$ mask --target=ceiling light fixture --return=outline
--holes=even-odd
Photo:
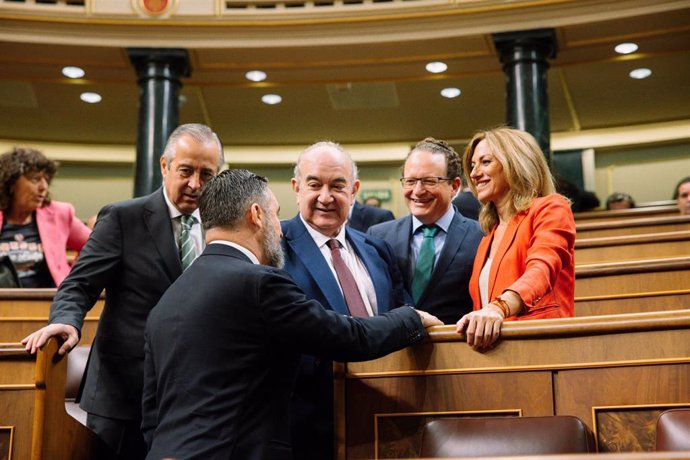
[[[253,71],[248,71],[245,75],[246,79],[247,79],[254,82],[259,82],[263,81],[267,78],[267,74],[265,72],[258,70],[251,70]]]
[[[639,68],[632,70],[629,74],[629,76],[634,79],[644,79],[648,77],[652,74],[651,70],[647,68]]]
[[[282,102],[282,98],[280,95],[274,94],[265,94],[267,95],[263,95],[261,99],[265,104],[270,105],[274,105],[278,104]]]
[[[440,94],[444,97],[450,99],[455,98],[461,95],[461,91],[459,88],[453,87],[449,87],[441,90]]]
[[[85,76],[85,72],[82,68],[74,66],[67,66],[62,68],[62,73],[65,77],[73,79],[77,79],[81,78]]]
[[[80,95],[80,99],[85,102],[88,103],[93,104],[101,102],[102,98],[100,94],[93,92],[85,92]]]
[[[425,67],[428,72],[433,73],[442,73],[446,71],[448,67],[445,63],[438,61],[434,62],[429,62]]]
[[[615,46],[615,51],[620,54],[629,54],[633,53],[637,51],[639,47],[636,43],[628,42],[624,43],[621,43]]]

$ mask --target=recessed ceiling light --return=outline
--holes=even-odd
[[[441,95],[446,98],[455,98],[461,95],[461,90],[458,88],[453,87],[449,87],[441,90]]]
[[[70,78],[75,79],[81,78],[85,76],[85,72],[82,68],[74,66],[67,66],[62,68],[62,74],[66,77]]]
[[[269,105],[274,105],[278,104],[282,102],[282,98],[280,95],[274,94],[267,94],[262,96],[262,102]]]
[[[267,75],[265,72],[258,70],[251,70],[253,71],[248,71],[245,75],[246,78],[251,81],[258,82],[264,81],[267,77]]]
[[[85,92],[80,95],[80,99],[85,102],[93,104],[101,102],[102,98],[100,94],[93,92]]]
[[[448,67],[445,63],[437,61],[438,62],[431,62],[427,64],[426,65],[426,70],[431,73],[441,73],[446,71]]]
[[[639,47],[636,43],[628,42],[626,43],[621,43],[615,46],[615,51],[620,54],[629,54],[633,53],[637,51]]]
[[[639,68],[632,70],[629,74],[629,76],[634,79],[643,79],[649,77],[652,73],[651,69],[645,68]]]

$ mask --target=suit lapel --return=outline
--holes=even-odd
[[[387,267],[380,263],[378,265],[375,261],[380,260],[380,256],[374,247],[367,243],[365,239],[362,235],[346,229],[346,237],[350,243],[367,270],[370,277],[376,293],[378,314],[384,313],[390,309],[389,300],[391,286],[386,282],[387,278],[385,271]]]
[[[413,271],[410,247],[412,227],[412,217],[409,215],[395,222],[395,226],[392,230],[390,240],[386,238],[389,242],[393,251],[395,257],[402,273],[405,288],[409,291],[411,284],[411,280]]]
[[[508,250],[512,245],[516,237],[518,228],[527,215],[527,212],[522,212],[512,218],[507,227],[502,240],[496,253],[491,267],[489,281],[489,298],[495,298],[493,291],[498,273],[498,270]]]
[[[425,290],[420,299],[419,303],[422,303],[428,295],[434,289],[446,272],[448,267],[456,255],[461,249],[462,243],[467,233],[467,227],[463,224],[461,216],[456,212],[454,215],[446,235],[445,241],[438,259],[435,263],[431,278]]]
[[[290,221],[288,225],[290,232],[285,235],[287,245],[291,248],[296,258],[298,258],[309,274],[313,278],[326,299],[332,310],[344,315],[348,315],[349,313],[338,283],[329,266],[313,239],[304,226],[298,215]]]
[[[161,188],[155,193],[151,195],[144,205],[142,212],[142,217],[145,225],[150,235],[150,239],[163,260],[164,266],[172,281],[179,277],[182,272],[181,264],[178,255],[168,209]]]

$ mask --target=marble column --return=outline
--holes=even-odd
[[[139,88],[139,105],[136,164],[134,196],[140,196],[148,194],[160,187],[162,180],[159,161],[169,135],[178,126],[178,101],[179,91],[182,85],[181,78],[190,76],[191,70],[188,54],[185,49],[131,48],[127,50],[131,62],[137,72]]]
[[[506,125],[529,132],[535,137],[545,154],[547,161],[551,164],[550,145],[550,130],[549,109],[547,87],[547,73],[549,65],[547,59],[556,57],[557,49],[557,42],[553,28],[493,34],[493,39],[506,75]]]

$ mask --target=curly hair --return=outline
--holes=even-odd
[[[10,151],[0,155],[0,209],[5,213],[10,207],[13,200],[12,188],[21,175],[34,172],[40,172],[45,174],[48,183],[49,185],[57,171],[57,163],[47,158],[37,149],[15,147]],[[50,203],[51,200],[49,192],[43,203],[44,206]]]
[[[430,152],[432,154],[441,154],[445,156],[446,160],[446,177],[453,178],[458,177],[462,178],[463,173],[462,168],[461,159],[457,152],[445,141],[436,139],[432,137],[428,137],[418,142],[415,146],[408,154],[406,158],[406,162],[413,153],[420,151]],[[404,174],[404,163],[401,167],[401,174]]]

